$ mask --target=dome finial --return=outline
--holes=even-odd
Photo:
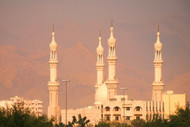
[[[158,27],[157,36],[157,42],[161,41],[160,40],[160,36],[159,38],[160,34],[160,31],[159,33],[160,29],[160,25],[158,23]]]
[[[99,54],[103,54],[103,50],[104,50],[102,46],[101,39],[101,31],[99,31],[99,44],[97,48],[97,53]]]
[[[57,45],[55,39],[54,24],[53,23],[53,25],[52,38],[52,40],[50,44],[50,48],[53,50],[56,50],[57,49]]]
[[[53,25],[53,33],[54,31],[54,23]]]
[[[101,46],[101,29],[99,32],[99,46]]]
[[[113,36],[113,28],[114,30],[113,25],[113,20],[111,20],[111,26],[110,30],[111,32],[110,36],[114,37]]]
[[[159,23],[158,25],[157,38],[157,40],[155,44],[155,49],[157,50],[161,50],[162,46],[162,43],[160,41],[160,34],[159,29],[160,31]]]
[[[53,27],[52,36],[52,40],[54,40],[54,36],[55,34],[54,29],[54,25],[53,23]]]
[[[160,29],[160,25],[158,23],[158,33]]]

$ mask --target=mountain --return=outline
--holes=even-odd
[[[0,49],[0,71],[1,69],[0,78],[0,92],[1,94],[0,99],[8,99],[13,96],[18,96],[23,97],[27,99],[38,99],[43,101],[43,107],[44,112],[47,112],[48,100],[48,92],[47,83],[49,80],[49,67],[48,63],[49,59],[49,50],[41,50],[30,52],[11,46],[2,46]],[[62,79],[69,79],[72,81],[68,83],[68,108],[77,108],[86,106],[93,105],[94,99],[94,85],[96,81],[96,56],[95,49],[93,53],[82,43],[77,43],[76,45],[68,49],[58,48],[58,58],[59,62],[58,67],[58,81],[60,82],[59,95],[59,103],[61,110],[65,105],[65,85],[62,81]],[[117,67],[117,78],[119,79],[118,92],[120,95],[121,93],[120,87],[127,87],[128,89],[125,93],[129,95],[129,99],[151,99],[151,85],[154,77],[151,73],[136,69],[131,67],[125,63],[121,62],[118,58]],[[189,80],[190,73],[189,73],[176,76],[170,81],[166,83],[166,89],[170,88],[176,90],[176,92],[182,92],[177,89],[182,85],[188,96],[190,96],[188,82],[189,84],[190,78]],[[107,62],[105,59],[105,77],[106,79],[107,71]]]

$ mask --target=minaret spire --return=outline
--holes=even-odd
[[[99,31],[99,46],[101,46],[101,31]]]
[[[160,26],[158,23],[158,31],[156,32],[159,32]]]
[[[53,33],[54,31],[54,23],[53,25]]]
[[[111,21],[110,34],[110,38],[114,38],[113,32],[114,32],[113,24],[113,20],[111,20]]]

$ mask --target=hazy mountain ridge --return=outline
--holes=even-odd
[[[48,63],[49,59],[49,51],[42,50],[31,52],[24,51],[24,50],[15,47],[5,46],[0,48],[0,67],[1,71],[0,76],[0,91],[1,95],[0,99],[8,99],[8,98],[16,95],[31,99],[39,99],[43,101],[44,111],[45,112],[47,111],[48,101],[48,92],[47,83],[49,80],[49,67]],[[58,67],[58,79],[60,83],[59,96],[59,103],[61,108],[63,108],[65,96],[65,85],[60,81],[63,79],[70,79],[71,81],[68,85],[68,108],[76,107],[83,107],[89,105],[93,105],[94,97],[94,85],[96,81],[96,56],[95,52],[93,53],[86,47],[81,43],[77,43],[76,45],[70,48],[66,49],[58,48],[58,58],[59,62]],[[128,94],[130,99],[151,99],[151,87],[153,79],[149,77],[153,77],[149,73],[143,72],[134,68],[132,68],[126,64],[119,61],[118,59],[117,68],[117,78],[119,79],[118,93],[122,93],[119,89],[121,87],[129,87],[125,94]],[[188,87],[190,73],[175,76],[174,79],[166,83],[166,89],[172,89],[177,91],[175,92],[180,92],[185,91],[183,90],[189,90],[189,85]],[[105,74],[105,78],[107,74],[107,62],[105,58]],[[183,85],[185,89],[177,89]],[[190,96],[187,91],[187,95]]]

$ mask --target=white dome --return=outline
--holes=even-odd
[[[101,104],[105,101],[107,100],[107,87],[105,83],[103,84],[97,88],[95,98],[95,104]]]
[[[57,43],[55,42],[55,38],[54,37],[55,33],[53,31],[52,34],[52,41],[49,45],[51,50],[55,51],[56,49],[57,51]]]
[[[108,45],[112,47],[115,46],[116,40],[113,35],[113,27],[111,27],[110,30],[111,31],[110,38],[108,40]]]
[[[158,31],[157,33],[157,40],[155,44],[154,43],[155,50],[159,50],[159,52],[162,48],[162,43],[160,42],[160,38],[159,37],[160,33]]]
[[[99,37],[99,45],[96,50],[97,50],[97,54],[103,54],[104,49],[101,44],[101,37]]]

